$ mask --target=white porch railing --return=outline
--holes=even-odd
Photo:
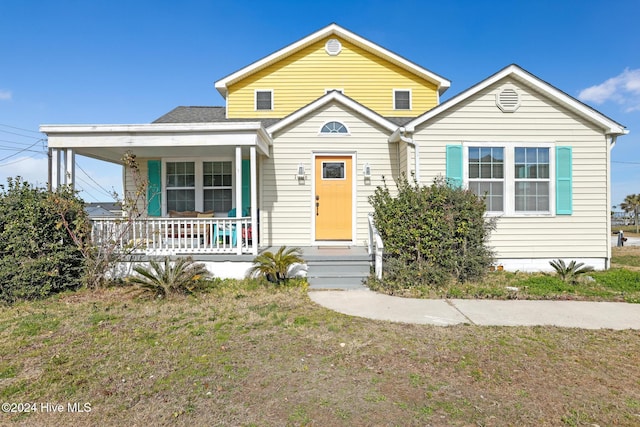
[[[368,228],[369,232],[368,247],[368,252],[374,259],[375,273],[378,280],[382,279],[383,265],[383,257],[384,247],[382,239],[374,223],[373,219],[373,215],[370,213],[368,216]]]
[[[250,216],[241,218],[149,218],[130,220],[126,218],[92,218],[92,241],[97,245],[110,245],[115,246],[117,250],[133,254],[162,255],[185,254],[250,254],[257,253],[257,230],[252,230]]]

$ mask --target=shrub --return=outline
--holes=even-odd
[[[483,201],[470,191],[449,184],[442,178],[435,179],[431,186],[421,186],[416,183],[411,184],[404,175],[398,181],[397,196],[393,196],[387,186],[378,187],[369,200],[374,209],[374,220],[385,246],[385,252],[396,261],[387,272],[384,281],[386,285],[393,287],[410,286],[410,281],[426,282],[433,286],[441,286],[451,280],[462,282],[481,279],[493,262],[493,253],[487,245],[489,234],[495,227],[495,220],[485,218],[485,206]]]
[[[285,282],[289,279],[292,267],[296,264],[304,264],[301,249],[296,247],[287,249],[286,246],[281,246],[277,252],[266,251],[257,256],[253,262],[254,264],[247,274],[251,277],[263,276],[269,281],[278,284]]]
[[[168,256],[162,263],[152,260],[149,261],[149,266],[136,266],[132,269],[138,274],[127,278],[127,282],[137,285],[141,290],[151,293],[155,296],[160,297],[166,297],[172,294],[187,294],[192,293],[194,289],[198,284],[200,280],[206,278],[209,274],[205,266],[200,263],[195,263],[191,257],[178,258],[173,264]]]
[[[566,283],[574,285],[578,283],[580,276],[585,273],[594,271],[593,267],[589,266],[585,266],[584,263],[578,263],[573,259],[568,265],[561,259],[557,259],[559,260],[550,261],[550,264],[556,272],[557,277]]]
[[[88,220],[83,209],[84,204],[73,191],[67,188],[61,188],[55,193],[51,193],[42,188],[36,188],[16,177],[8,179],[7,187],[0,185],[0,301],[11,303],[17,300],[41,298],[59,292],[80,287],[85,269],[84,260],[77,247],[64,228],[60,226],[60,218],[55,205],[59,197],[73,202],[72,207],[65,212],[65,218],[73,229],[79,232],[87,229]]]

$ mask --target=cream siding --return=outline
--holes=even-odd
[[[367,215],[372,210],[367,198],[374,193],[376,187],[383,184],[383,175],[390,186],[397,177],[398,164],[397,145],[386,142],[390,132],[365,121],[359,116],[344,110],[336,104],[330,104],[274,135],[271,158],[262,158],[261,219],[262,243],[268,245],[295,245],[308,246],[313,242],[312,225],[314,218],[313,193],[313,153],[338,153],[353,154],[353,166],[355,170],[356,224],[356,235],[352,237],[357,245],[363,245],[368,238]],[[350,131],[350,135],[319,135],[319,130],[324,123],[333,120],[344,123]],[[305,166],[306,180],[300,182],[295,175],[300,162]],[[372,170],[371,180],[365,182],[362,170],[365,163],[369,163]]]
[[[414,139],[420,146],[422,181],[428,184],[436,175],[445,176],[445,146],[465,142],[551,142],[558,146],[571,146],[573,158],[573,214],[542,217],[502,217],[498,219],[497,230],[492,233],[491,242],[499,258],[523,259],[536,258],[588,258],[607,259],[610,242],[608,231],[609,206],[607,205],[608,147],[603,131],[554,102],[515,80],[508,81],[519,89],[521,98],[521,107],[515,113],[503,113],[495,104],[495,93],[505,82],[489,87],[463,103],[433,118],[419,126],[414,133]]]
[[[395,117],[415,116],[437,105],[438,98],[436,86],[412,73],[345,40],[340,40],[343,46],[342,50],[338,56],[328,55],[325,50],[325,44],[331,36],[319,41],[229,86],[227,98],[227,118],[253,118],[284,117],[324,95],[327,89],[342,89],[344,94],[384,116]],[[393,103],[393,89],[410,89],[412,93],[411,110],[395,110]],[[273,111],[255,111],[255,90],[273,90]]]
[[[144,217],[147,213],[147,202],[146,195],[139,197],[136,196],[137,189],[136,186],[136,180],[133,174],[133,170],[128,167],[123,167],[123,181],[124,200],[136,200],[137,209]],[[147,161],[152,159],[144,158],[136,158],[138,165],[138,169],[139,179],[146,183],[148,179],[148,168]]]

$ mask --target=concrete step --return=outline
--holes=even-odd
[[[366,289],[362,283],[365,278],[370,274],[370,264],[367,258],[358,259],[342,258],[332,258],[330,259],[313,259],[307,261],[307,278],[311,289],[343,289],[347,290],[356,289]]]

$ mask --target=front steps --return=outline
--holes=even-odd
[[[325,289],[340,290],[360,290],[367,289],[363,284],[363,280],[368,277],[370,270],[370,257],[365,248],[355,247],[333,247],[329,248],[317,247],[311,248],[304,248],[303,258],[307,261],[307,279],[310,285],[310,290],[321,290]]]

